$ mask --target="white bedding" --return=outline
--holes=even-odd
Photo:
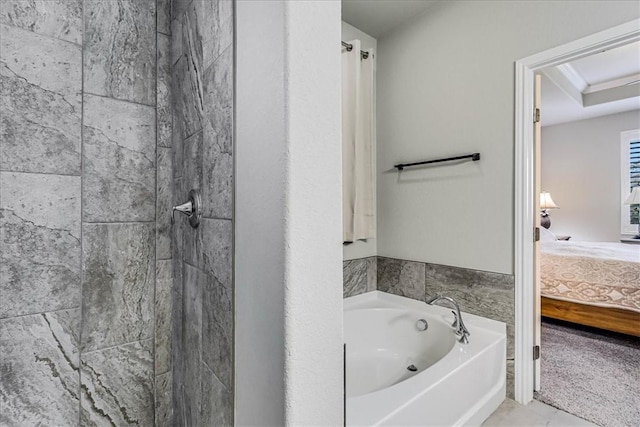
[[[627,244],[610,242],[590,242],[568,241],[556,241],[552,242],[542,242],[541,249],[542,253],[570,256],[580,256],[593,258],[606,259],[634,262],[640,263],[640,245]]]
[[[584,242],[556,241],[541,243],[541,294],[546,297],[599,306],[620,308],[640,312],[640,245],[633,245],[618,243]]]

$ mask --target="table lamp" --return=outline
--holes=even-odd
[[[550,219],[548,209],[558,209],[557,205],[553,201],[549,192],[541,192],[540,197],[540,207],[542,210],[540,214],[541,216],[541,226],[547,229],[551,228],[550,227]]]

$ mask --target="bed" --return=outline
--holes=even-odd
[[[640,245],[612,243],[561,241],[542,241],[541,246],[541,310],[543,316],[636,336],[640,336]]]

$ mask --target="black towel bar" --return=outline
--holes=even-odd
[[[472,159],[472,161],[480,161],[480,153],[474,153],[472,154],[452,157],[432,160],[423,161],[411,163],[404,163],[395,165],[393,166],[399,170],[397,171],[402,171],[406,167],[422,165],[450,161],[466,159]]]

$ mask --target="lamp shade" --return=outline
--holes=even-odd
[[[556,204],[553,201],[549,192],[541,192],[540,195],[540,208],[543,209],[554,209],[558,208]]]
[[[632,190],[630,194],[623,203],[626,204],[631,205],[640,204],[640,186],[635,186]]]

